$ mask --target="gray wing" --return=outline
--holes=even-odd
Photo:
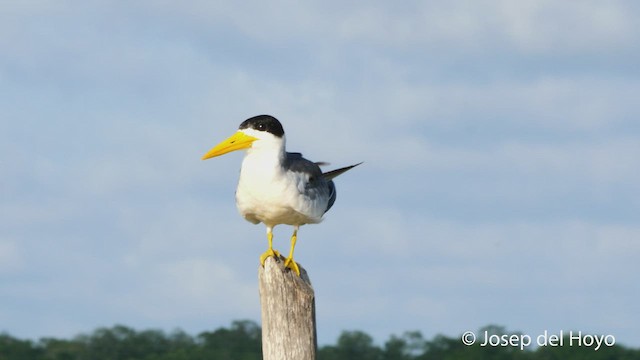
[[[323,174],[319,166],[326,163],[314,163],[304,158],[301,153],[292,153],[286,152],[284,167],[291,171],[305,173],[309,175],[309,180],[305,187],[305,191],[310,197],[314,198],[319,195],[328,197],[328,204],[325,213],[332,207],[335,202],[337,194],[335,185],[332,179],[363,163],[362,162],[349,166],[337,169],[324,173]]]
[[[324,176],[318,164],[304,158],[301,153],[291,153],[287,152],[285,157],[284,168],[290,171],[304,173],[308,175],[308,181],[305,185],[305,194],[314,200],[318,196],[320,196],[328,198],[327,208],[325,209],[325,213],[334,204],[336,197],[335,184]]]
[[[310,178],[322,176],[322,172],[319,166],[315,163],[308,160],[303,157],[301,153],[291,153],[287,152],[285,158],[284,166],[287,170],[309,174]]]

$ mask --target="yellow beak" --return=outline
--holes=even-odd
[[[237,131],[236,133],[225,140],[221,142],[206,153],[201,159],[204,160],[214,157],[222,155],[233,151],[245,149],[249,148],[252,144],[257,138],[247,135],[240,131]]]

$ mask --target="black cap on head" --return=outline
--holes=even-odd
[[[284,134],[283,128],[281,124],[275,117],[268,115],[259,115],[254,117],[253,117],[246,120],[241,123],[239,128],[240,130],[249,128],[260,131],[265,131],[270,133],[277,137],[281,138]]]

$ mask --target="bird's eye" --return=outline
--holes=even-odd
[[[261,131],[265,130],[265,124],[261,123],[257,125],[257,130],[261,130]]]

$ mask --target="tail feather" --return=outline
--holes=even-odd
[[[337,169],[324,173],[323,172],[323,176],[327,181],[331,180],[347,171],[363,163],[364,162],[361,162],[356,164],[349,166]]]

